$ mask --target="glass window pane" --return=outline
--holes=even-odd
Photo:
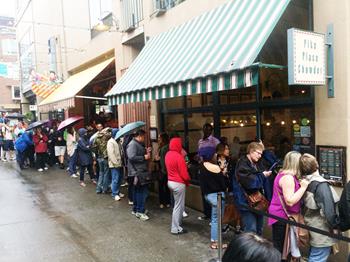
[[[183,103],[184,99],[183,97],[177,97],[173,98],[165,99],[161,100],[163,107],[164,110],[175,109],[183,109],[184,107]]]
[[[253,87],[249,87],[240,89],[236,89],[225,91],[220,91],[220,104],[224,104],[222,105],[228,104],[247,103],[256,101],[256,86],[251,86]]]
[[[205,112],[201,113],[193,113],[189,114],[188,119],[188,129],[189,127],[188,134],[188,138],[187,136],[188,141],[189,153],[196,153],[197,151],[198,146],[198,142],[202,137],[202,128],[205,123],[209,123],[213,125],[213,113],[211,112]]]
[[[279,70],[281,69],[262,69],[260,74],[261,80],[261,96],[263,101],[276,100],[280,100],[311,97],[311,90],[310,86],[288,86],[288,73],[287,69]]]
[[[183,114],[164,114],[164,123],[165,131],[169,133],[174,132],[178,133],[182,138],[183,140],[184,138],[184,118]]]
[[[255,139],[256,135],[256,125],[257,121],[255,112],[253,109],[248,111],[240,111],[226,112],[222,112],[220,116],[220,128],[221,136],[227,139],[230,149],[232,156],[236,159],[245,152],[247,145]],[[240,147],[237,147],[237,142],[239,142]]]
[[[204,94],[201,94],[189,96],[187,98],[187,107],[190,108],[200,107],[204,106],[208,106],[213,105],[213,102],[212,93],[208,93]]]
[[[266,109],[262,111],[262,136],[265,146],[273,150],[278,157],[282,159],[288,151],[295,150],[304,153],[309,153],[314,154],[314,112],[312,107],[304,107],[300,108],[276,109]]]

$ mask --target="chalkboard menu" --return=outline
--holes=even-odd
[[[320,174],[324,176],[325,179],[332,181],[336,184],[342,185],[345,180],[346,182],[346,147],[332,146],[317,146],[317,152],[318,160],[320,168]]]

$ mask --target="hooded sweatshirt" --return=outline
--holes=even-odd
[[[165,163],[167,171],[168,177],[168,181],[171,181],[181,183],[187,185],[189,185],[190,178],[188,172],[186,163],[184,158],[182,154],[181,155],[182,147],[181,138],[172,138],[169,145],[169,150],[166,154],[165,159]]]
[[[90,147],[88,138],[87,137],[87,130],[84,128],[80,128],[78,132],[80,137],[79,137],[77,149],[78,149],[78,156],[81,166],[87,166],[92,164],[93,163],[93,159]]]

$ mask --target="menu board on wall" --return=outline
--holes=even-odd
[[[346,147],[334,146],[317,146],[317,152],[318,160],[320,168],[320,174],[325,178],[336,183],[337,184],[342,185],[345,180],[346,182]]]

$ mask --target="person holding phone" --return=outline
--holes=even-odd
[[[263,220],[263,215],[259,215],[250,211],[247,207],[248,203],[247,196],[259,192],[264,195],[267,200],[271,200],[270,187],[268,177],[271,175],[272,171],[263,170],[261,166],[258,163],[261,158],[262,154],[264,150],[264,146],[260,143],[256,142],[251,142],[247,148],[247,154],[243,156],[238,160],[235,171],[235,176],[242,190],[240,192],[241,196],[238,198],[241,200],[240,203],[236,203],[240,209],[242,220],[244,223],[244,231],[248,232],[252,232],[262,236]]]

